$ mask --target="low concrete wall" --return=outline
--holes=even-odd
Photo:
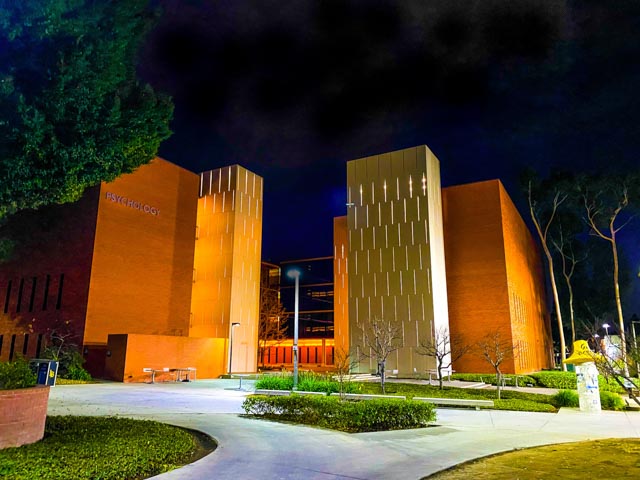
[[[196,368],[197,379],[216,378],[225,372],[226,358],[225,339],[211,338],[199,338],[176,336],[129,334],[110,334],[108,338],[108,350],[105,368],[105,377],[113,380],[125,382],[150,382],[150,373],[144,373],[143,368],[151,368],[159,370],[166,368],[184,368],[191,367]],[[155,378],[156,382],[167,381],[173,379],[173,374],[168,372],[164,374],[157,374]]]
[[[9,390],[0,390],[0,449],[19,446],[36,442],[43,439],[50,386],[37,386],[32,388]]]

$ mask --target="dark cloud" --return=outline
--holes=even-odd
[[[495,0],[470,2],[448,1],[339,1],[335,0],[296,2],[297,10],[281,11],[277,2],[235,0],[233,4],[202,2],[200,10],[194,1],[183,11],[176,6],[181,2],[167,1],[164,21],[151,39],[144,73],[159,86],[172,92],[181,108],[211,121],[213,126],[232,110],[266,121],[304,107],[305,126],[324,139],[348,136],[354,129],[364,127],[369,117],[418,103],[428,106],[433,100],[465,104],[484,99],[489,88],[487,70],[491,63],[513,58],[536,61],[545,58],[553,49],[562,32],[564,2]],[[252,28],[240,27],[243,19]],[[264,14],[256,20],[256,10]],[[269,5],[275,8],[265,13]]]

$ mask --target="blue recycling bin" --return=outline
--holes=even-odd
[[[36,373],[37,377],[37,384],[51,386],[55,386],[57,376],[58,366],[59,361],[43,359],[38,359],[34,361],[36,363],[37,367]]]

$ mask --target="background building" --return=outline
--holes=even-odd
[[[263,361],[265,366],[289,365],[293,362],[292,351],[294,331],[294,310],[295,294],[294,281],[289,275],[292,269],[300,272],[299,289],[299,339],[300,363],[311,369],[321,369],[333,364],[334,332],[334,318],[333,257],[319,257],[306,259],[282,261],[277,269],[280,273],[279,286],[280,300],[287,313],[286,322],[286,339],[271,343],[270,348],[265,349]],[[275,270],[263,269],[263,274],[270,274]]]

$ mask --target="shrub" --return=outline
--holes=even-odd
[[[275,375],[262,375],[257,381],[255,387],[257,389],[280,390],[291,390],[293,387],[293,379],[291,376]]]
[[[330,376],[324,375],[319,375],[312,372],[300,374],[297,389],[301,391],[316,392],[336,393],[340,391],[340,384]],[[293,377],[290,375],[265,375],[260,377],[256,384],[256,389],[285,390],[292,390],[293,386]],[[343,389],[345,393],[354,393],[358,390],[356,385],[350,382],[343,382]]]
[[[493,385],[497,385],[496,374],[478,374],[474,373],[470,374],[466,373],[456,373],[450,377],[455,380],[470,382],[482,382]],[[503,374],[504,381],[508,385],[514,386],[517,378],[518,384],[520,386],[524,386],[527,384],[536,384],[535,379],[527,375],[519,375]]]
[[[600,400],[602,408],[606,410],[620,410],[624,409],[625,405],[624,401],[618,394],[611,392],[604,391],[600,391]]]
[[[552,404],[520,399],[494,399],[495,409],[500,410],[522,411],[555,413],[557,410]]]
[[[553,404],[558,408],[563,407],[579,407],[579,396],[577,391],[573,390],[560,390],[557,394],[552,397]]]
[[[294,394],[290,396],[269,396],[255,395],[247,397],[243,404],[243,408],[247,414],[329,428],[347,432],[362,432],[426,427],[430,422],[435,421],[435,407],[429,403],[390,399],[380,399],[360,401],[341,401],[338,397],[304,396]]]
[[[36,385],[37,377],[32,371],[27,361],[19,356],[15,361],[3,363],[0,363],[0,389],[8,390],[13,389],[27,388]]]
[[[573,390],[577,389],[576,376],[574,372],[553,371],[542,371],[540,372],[530,374],[529,376],[535,380],[537,386],[548,388],[552,388],[569,390]]]
[[[70,365],[67,370],[66,374],[65,379],[83,381],[88,381],[93,380],[91,376],[82,366],[74,365]]]

